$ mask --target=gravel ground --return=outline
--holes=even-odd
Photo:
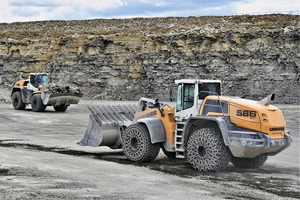
[[[293,134],[293,143],[289,148],[277,155],[269,158],[265,165],[261,169],[251,170],[242,170],[229,165],[225,171],[216,173],[201,173],[192,169],[189,163],[182,159],[169,159],[161,152],[153,162],[146,164],[135,164],[127,161],[121,150],[114,150],[104,147],[95,148],[91,147],[83,147],[76,144],[83,136],[88,123],[88,114],[87,105],[96,104],[108,104],[121,102],[93,101],[82,101],[77,105],[70,106],[66,113],[56,113],[50,106],[44,113],[36,113],[31,111],[30,107],[23,111],[15,111],[10,104],[0,103],[0,199],[200,199],[296,199],[300,199],[299,178],[299,105],[276,105],[282,109],[285,116],[288,128]]]

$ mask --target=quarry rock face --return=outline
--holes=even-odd
[[[272,93],[276,94],[275,103],[282,103],[299,104],[300,28],[300,16],[290,15],[263,15],[259,16],[203,17],[169,18],[102,19],[78,21],[53,21],[0,24],[0,88],[8,88],[22,76],[27,77],[29,72],[48,72],[54,82],[78,87],[84,94],[85,99],[130,100],[137,100],[142,97],[157,98],[161,100],[169,100],[171,95],[176,96],[176,87],[174,81],[178,79],[219,79],[223,81],[223,94],[258,100]]]

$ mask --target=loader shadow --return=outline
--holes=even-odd
[[[9,172],[11,171],[8,169],[0,169],[0,176],[7,176],[11,174]]]
[[[296,176],[294,177],[299,177],[299,168],[279,168],[267,164],[259,169],[241,169],[234,167],[231,163],[224,171],[218,172],[200,172],[193,169],[186,159],[172,159],[165,157],[159,158],[149,163],[133,163],[126,159],[126,157],[121,152],[118,154],[106,154],[94,157],[95,159],[99,159],[114,162],[121,164],[132,165],[142,167],[183,178],[194,178],[218,184],[223,184],[229,186],[240,185],[244,187],[248,187],[283,197],[288,197],[299,198],[299,191],[295,190],[299,184],[299,180],[295,182],[291,176],[282,176],[282,174]],[[253,196],[247,194],[238,193],[234,194],[230,194],[229,199],[253,199]],[[226,200],[226,191],[224,194]]]
[[[24,141],[17,139],[9,139],[5,140],[0,140],[0,146],[3,147],[22,148],[32,150],[57,153],[68,155],[87,157],[94,159],[104,160],[114,162],[121,164],[131,165],[144,167],[155,170],[167,173],[184,177],[197,176],[201,174],[217,174],[219,175],[223,173],[244,173],[267,174],[288,174],[298,176],[300,172],[298,168],[290,168],[278,167],[271,165],[265,164],[262,168],[256,169],[243,169],[237,168],[230,164],[224,171],[216,173],[214,172],[200,172],[193,169],[189,162],[185,159],[175,159],[169,158],[165,156],[160,156],[151,162],[145,163],[138,163],[130,161],[127,159],[122,150],[114,150],[103,152],[90,152],[78,150],[74,150],[60,147],[47,147],[40,145],[25,143],[17,143]]]
[[[29,107],[28,109],[27,107],[23,110],[16,110],[13,108],[10,109],[10,111],[23,112],[25,112],[28,113],[26,112],[30,113],[28,112],[33,113],[63,113],[61,112],[55,112],[55,110],[47,109],[45,111],[41,112],[35,112]]]
[[[277,195],[281,197],[290,197],[299,198],[299,192],[297,189],[300,180],[296,181],[290,176],[299,177],[299,168],[291,168],[277,167],[266,164],[260,169],[239,169],[230,164],[223,172],[200,172],[193,169],[186,159],[171,159],[164,156],[160,156],[150,163],[135,163],[128,160],[127,159],[121,150],[105,152],[88,152],[55,147],[46,147],[39,145],[20,143],[15,143],[19,140],[0,140],[0,146],[3,147],[22,148],[30,150],[58,153],[68,155],[86,157],[93,159],[109,161],[121,164],[142,167],[168,174],[184,178],[194,178],[225,185],[236,184],[243,186],[248,187]],[[251,199],[251,196],[240,196],[243,194],[236,194],[236,198]],[[8,172],[5,170],[0,171],[0,176],[5,176]],[[283,174],[288,176],[282,176]]]
[[[50,114],[48,113],[53,114],[51,113],[56,114],[63,114],[68,113],[73,111],[71,110],[70,112],[69,108],[67,111],[63,112],[58,112],[54,110],[54,109],[49,106],[49,109],[47,106],[46,110],[45,110],[41,112],[34,112],[30,106],[28,107],[27,107],[23,110],[16,110],[12,107],[11,106],[10,111],[22,112],[29,113],[41,114],[45,113]],[[73,110],[74,112],[74,109]]]

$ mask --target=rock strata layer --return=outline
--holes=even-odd
[[[165,18],[104,19],[77,21],[52,21],[0,24],[0,87],[9,88],[21,75],[26,76],[30,72],[46,72],[50,74],[53,82],[77,87],[83,92],[86,99],[133,100],[137,100],[141,97],[159,98],[161,100],[169,100],[171,92],[175,97],[176,89],[174,79],[219,79],[223,81],[223,94],[258,100],[272,93],[276,94],[276,103],[282,103],[299,104],[300,28],[300,17],[293,15],[262,15],[260,16],[248,16]]]

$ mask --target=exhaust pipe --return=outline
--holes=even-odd
[[[265,106],[269,106],[272,100],[273,101],[275,99],[275,95],[273,92],[272,94],[268,96],[260,101],[258,102],[261,104]]]

